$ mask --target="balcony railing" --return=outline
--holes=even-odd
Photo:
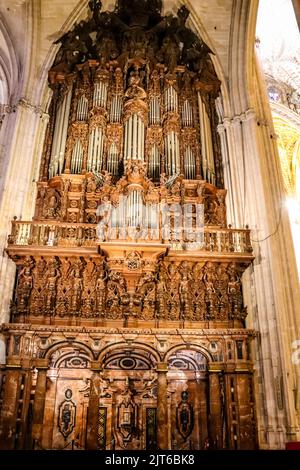
[[[12,231],[8,238],[8,243],[9,247],[15,246],[66,247],[94,247],[104,242],[116,242],[120,243],[124,242],[147,243],[164,243],[177,250],[182,250],[219,253],[229,253],[252,254],[252,249],[250,238],[250,230],[246,229],[218,228],[206,226],[193,237],[193,236],[187,241],[184,230],[180,231],[177,227],[175,234],[170,231],[170,238],[167,239],[164,231],[160,229],[149,229],[147,233],[143,232],[133,231],[128,227],[123,230],[118,229],[102,234],[101,240],[98,236],[98,228],[96,224],[77,224],[57,222],[31,222],[14,220],[12,223]]]

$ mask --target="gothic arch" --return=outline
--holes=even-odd
[[[250,2],[244,0],[240,2],[233,0],[232,15],[230,38],[229,76],[229,91],[230,103],[224,102],[225,116],[238,115],[246,111],[249,107],[253,105],[253,71],[254,56],[255,34],[256,20],[258,5],[258,1]]]
[[[194,29],[199,36],[203,39],[213,52],[214,53],[210,55],[217,75],[221,83],[220,88],[222,99],[225,104],[229,101],[229,95],[228,82],[226,79],[226,74],[224,68],[221,63],[218,50],[199,16],[192,5],[191,0],[188,0],[184,2],[182,1],[178,2],[178,5],[185,4],[191,12],[190,19]]]
[[[19,86],[18,80],[20,75],[20,71],[15,48],[8,29],[3,17],[0,17],[0,42],[1,44],[0,53],[0,105],[6,105],[13,104],[13,101],[18,92]]]
[[[52,41],[52,43],[48,50],[45,58],[41,67],[39,80],[42,84],[42,90],[41,100],[42,106],[47,110],[51,101],[51,91],[48,86],[48,72],[61,45],[55,45]],[[58,37],[63,35],[63,34],[71,29],[73,25],[86,17],[86,11],[88,3],[88,0],[83,1],[79,0],[71,13],[64,22],[61,26],[60,33],[57,33]],[[109,1],[106,0],[101,3],[103,3],[104,10]]]

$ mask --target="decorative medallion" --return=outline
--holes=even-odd
[[[188,402],[189,395],[188,391],[183,391],[181,395],[182,400],[177,408],[176,421],[177,419],[177,427],[182,437],[186,440],[191,433],[193,429],[194,423],[194,416],[193,407],[190,402]]]
[[[76,407],[75,402],[71,401],[72,395],[72,390],[68,388],[65,392],[65,400],[61,403],[59,407],[58,422],[58,427],[65,440],[71,434],[75,426],[76,412]]]

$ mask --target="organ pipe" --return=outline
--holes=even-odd
[[[173,86],[168,86],[165,90],[164,94],[165,110],[167,112],[177,112],[178,110],[178,97],[177,92]]]
[[[209,118],[200,94],[198,91],[198,99],[199,117],[200,125],[201,145],[202,161],[203,177],[209,182],[215,185],[215,171],[214,160],[212,139],[211,128]]]
[[[52,149],[50,162],[49,169],[49,178],[53,178],[52,177],[62,173],[63,169],[67,134],[70,109],[72,93],[72,87],[70,87],[68,91],[64,96],[62,103],[59,105],[58,110],[56,116],[56,121],[53,139]]]
[[[107,171],[113,175],[114,176],[116,176],[118,173],[118,151],[116,145],[113,143],[110,147],[108,152],[107,161]]]
[[[94,86],[93,101],[93,106],[97,106],[101,107],[106,108],[107,102],[107,96],[108,84],[101,81],[100,82],[96,82]]]
[[[75,144],[73,149],[71,161],[71,173],[73,174],[77,174],[81,173],[83,158],[83,148],[81,143],[79,139],[78,139]]]
[[[179,140],[177,135],[174,131],[170,131],[167,135],[165,139],[166,159],[166,164],[167,174],[169,175],[173,175],[180,172],[180,161]]]
[[[81,95],[78,101],[77,108],[76,119],[79,121],[86,121],[88,117],[88,99],[84,96],[86,95]]]
[[[102,167],[103,157],[104,141],[104,137],[103,132],[101,128],[96,127],[91,131],[89,139],[88,157],[87,164],[87,170],[90,171],[97,170],[95,171],[100,171]]]
[[[125,154],[124,156],[125,160],[144,160],[144,143],[145,127],[141,117],[136,114],[129,117],[125,124],[124,144]]]
[[[188,100],[185,100],[183,103],[181,113],[181,118],[183,127],[192,127],[193,125],[193,115],[192,108]]]
[[[159,98],[157,97],[153,97],[150,99],[149,108],[149,124],[152,125],[159,125],[160,123],[160,109]]]
[[[184,169],[185,177],[188,179],[194,179],[195,177],[196,170],[195,169],[195,155],[193,151],[190,146],[188,146],[185,151],[184,156]]]
[[[119,123],[121,122],[122,112],[122,96],[120,95],[114,95],[111,101],[109,118],[110,122],[115,123]]]
[[[160,170],[160,156],[159,151],[156,145],[153,145],[150,152],[148,170],[148,174],[150,178],[157,179],[159,178]]]

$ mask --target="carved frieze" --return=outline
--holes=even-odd
[[[105,265],[102,257],[91,258],[75,257],[25,257],[21,263],[16,294],[15,316],[22,314],[37,316],[49,316],[106,319],[123,319],[129,314],[141,319],[148,320],[152,319],[178,321],[223,321],[235,320],[244,321],[246,313],[243,303],[241,283],[241,275],[246,266],[232,262],[171,261],[166,257],[158,263],[153,247],[148,256],[137,251],[129,250],[124,258],[112,256],[117,246],[101,244],[110,256]],[[159,247],[157,253],[163,253]]]

